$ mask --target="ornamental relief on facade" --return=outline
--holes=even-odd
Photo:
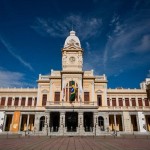
[[[49,93],[49,91],[45,89],[40,92],[44,93]]]
[[[104,92],[100,90],[96,90],[95,93],[102,93]]]

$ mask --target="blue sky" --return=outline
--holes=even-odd
[[[44,75],[49,74],[51,69],[58,70],[62,70],[61,61],[61,50],[63,47],[65,40],[73,26],[74,29],[81,42],[81,45],[84,50],[84,70],[89,70],[93,69],[95,75],[99,75],[106,74],[108,81],[108,87],[111,88],[121,87],[126,88],[139,88],[139,83],[145,80],[145,78],[150,77],[150,0],[86,0],[78,0],[74,1],[64,0],[0,0],[0,87],[37,87],[36,81],[40,73]]]

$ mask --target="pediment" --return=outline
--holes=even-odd
[[[49,93],[49,91],[45,89],[40,92],[44,93]]]
[[[96,93],[103,93],[103,91],[99,90],[97,90]]]

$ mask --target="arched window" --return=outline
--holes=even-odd
[[[104,131],[104,118],[101,116],[99,116],[98,119],[98,124],[100,128],[101,131]]]
[[[43,116],[40,118],[40,122],[39,131],[42,131],[43,128],[45,123],[45,116]]]

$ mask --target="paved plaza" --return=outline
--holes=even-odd
[[[150,150],[150,139],[145,137],[143,138],[112,138],[90,137],[23,137],[15,138],[17,137],[13,138],[0,138],[0,150]]]

